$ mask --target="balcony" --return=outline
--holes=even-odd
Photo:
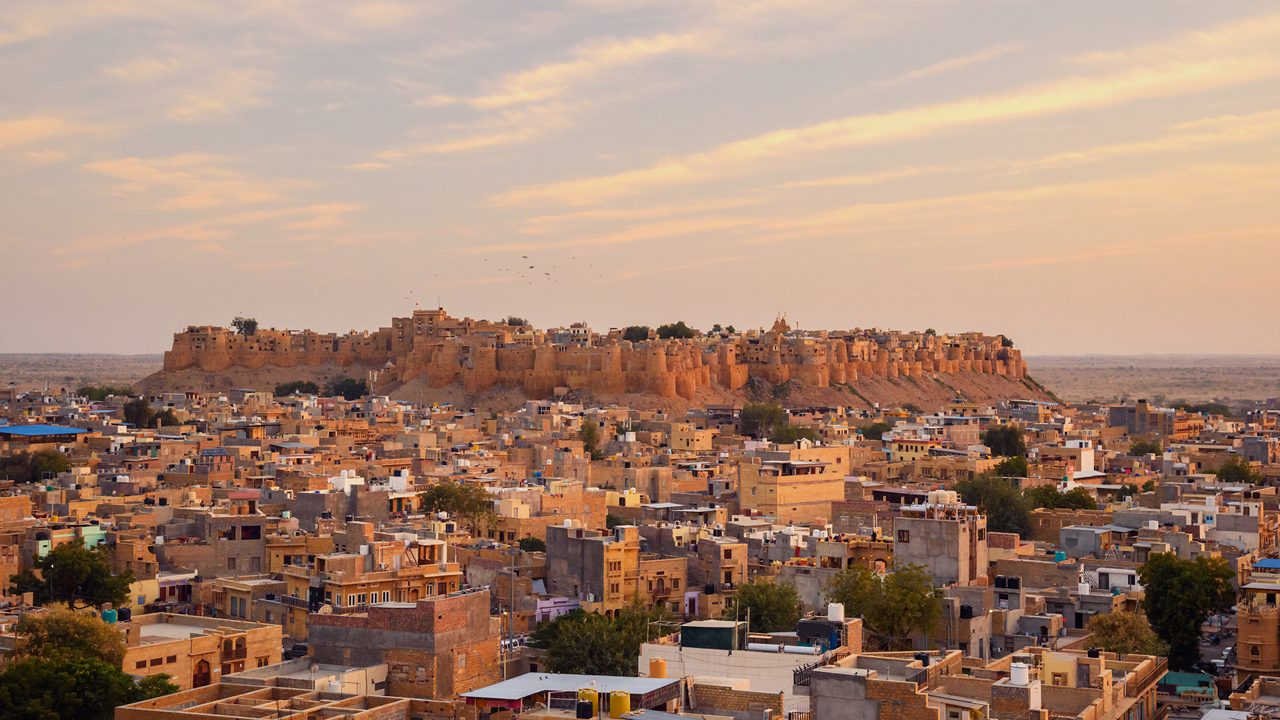
[[[1168,667],[1168,658],[1156,656],[1152,667],[1137,677],[1131,682],[1126,684],[1126,696],[1131,697],[1139,697],[1152,687],[1156,682],[1166,674]]]

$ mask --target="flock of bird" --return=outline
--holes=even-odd
[[[538,277],[536,265],[531,264],[526,267],[516,267],[516,265],[523,266],[523,262],[518,263],[510,263],[512,267],[498,267],[497,271],[503,273],[514,273],[517,278],[524,281],[531,286],[535,280],[542,279],[554,282],[555,279],[551,272],[543,270],[541,274],[542,278]],[[603,273],[596,272],[593,264],[588,264],[587,268],[596,273],[598,278],[604,278]],[[519,260],[524,261],[529,261],[529,255],[521,255]],[[556,270],[558,266],[552,265],[550,270]],[[571,261],[576,260],[576,256],[570,256]],[[483,262],[488,263],[489,259],[484,257]]]

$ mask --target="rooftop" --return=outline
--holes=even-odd
[[[465,698],[496,700],[518,700],[544,692],[574,692],[582,688],[592,688],[600,692],[622,691],[635,695],[643,695],[663,688],[671,684],[683,682],[678,678],[650,678],[548,673],[529,673],[470,692],[460,694]]]

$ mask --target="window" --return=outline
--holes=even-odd
[[[269,656],[262,656],[257,658],[257,667],[261,668],[267,666],[269,663]]]
[[[150,660],[149,664],[151,667],[155,667],[160,666],[163,662],[163,658],[156,657]]]
[[[147,665],[146,660],[141,660],[136,662],[135,669],[145,669]]]
[[[176,655],[166,657],[165,663],[168,664],[176,663],[177,659]]]
[[[388,602],[390,598],[390,594],[389,591],[383,591],[382,594],[382,602]]]
[[[897,530],[897,542],[904,543],[910,543],[910,535],[909,530]]]

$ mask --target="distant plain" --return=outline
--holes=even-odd
[[[1027,356],[1031,375],[1061,398],[1072,401],[1135,399],[1139,397],[1166,401],[1263,400],[1280,396],[1280,356],[1178,355],[1149,355],[1129,356],[1084,355],[1080,356]],[[121,355],[99,354],[0,354],[0,384],[16,383],[20,389],[39,389],[47,382],[51,389],[79,387],[88,384],[125,385],[135,383],[161,368],[161,354]]]

